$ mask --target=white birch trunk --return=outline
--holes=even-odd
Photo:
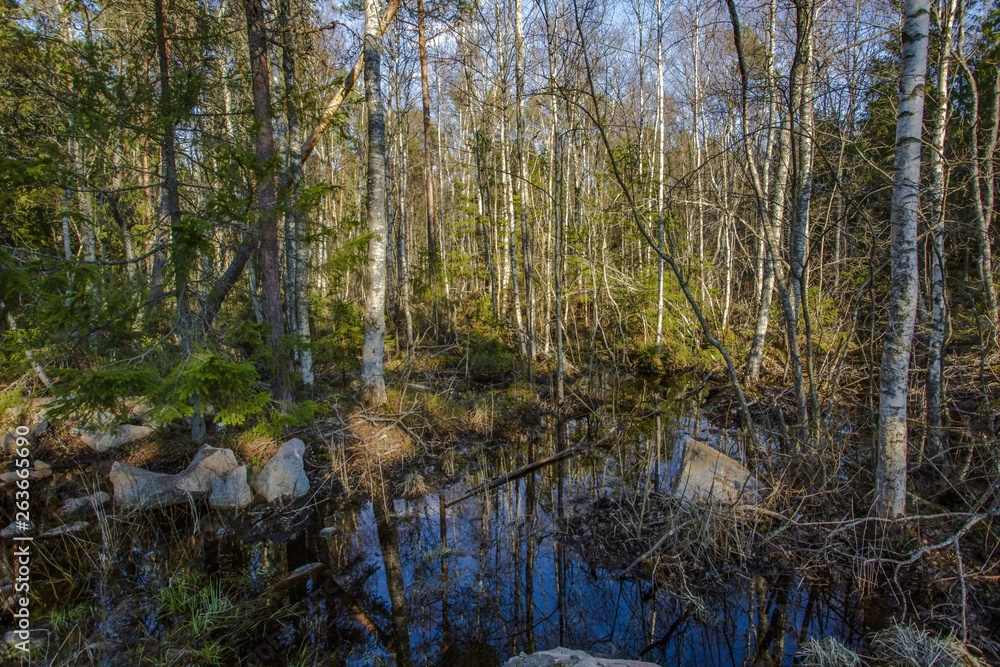
[[[369,406],[382,405],[387,399],[383,370],[385,327],[387,222],[385,203],[386,184],[385,163],[385,128],[383,104],[380,86],[380,53],[379,0],[365,0],[364,71],[368,138],[368,149],[366,211],[371,238],[368,249],[368,288],[366,292],[361,378],[361,398]]]
[[[940,0],[938,14],[940,26],[940,42],[937,69],[937,107],[935,115],[930,150],[931,183],[928,192],[930,207],[930,226],[931,301],[932,307],[930,333],[928,345],[926,395],[927,406],[926,427],[926,441],[929,455],[933,456],[939,452],[943,443],[942,418],[944,356],[943,352],[946,329],[946,309],[944,283],[945,224],[944,193],[945,176],[944,153],[948,114],[949,74],[951,59],[952,26],[957,9],[957,0]]]
[[[876,477],[875,510],[880,516],[895,517],[905,514],[907,449],[907,401],[909,385],[910,351],[916,315],[918,283],[917,230],[919,206],[920,157],[925,81],[927,62],[930,0],[905,0],[903,11],[902,55],[897,122],[892,212],[891,281],[889,300],[889,316],[881,365],[879,427],[879,453]]]

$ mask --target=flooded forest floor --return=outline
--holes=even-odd
[[[32,447],[32,458],[51,465],[52,475],[32,483],[32,512],[39,532],[76,522],[75,529],[35,540],[32,568],[32,665],[500,665],[512,655],[563,646],[666,665],[850,664],[817,661],[815,652],[832,638],[871,664],[999,664],[1000,608],[994,514],[956,510],[949,489],[927,471],[914,470],[914,484],[943,489],[923,494],[912,520],[892,523],[869,518],[873,449],[864,416],[844,407],[816,434],[802,438],[787,419],[787,390],[763,388],[749,394],[755,432],[744,429],[732,394],[721,372],[645,378],[617,368],[576,374],[557,407],[551,377],[444,370],[419,358],[391,373],[389,406],[376,413],[360,410],[347,383],[331,383],[321,394],[316,420],[274,438],[243,429],[209,427],[208,444],[230,448],[255,473],[281,443],[295,436],[305,441],[309,494],[281,507],[257,502],[242,511],[221,512],[197,501],[140,511],[105,504],[80,521],[59,516],[65,500],[112,489],[108,475],[115,460],[157,472],[178,473],[198,451],[181,422],[162,427],[144,441],[100,454],[80,442],[70,423],[54,425]],[[689,438],[706,444],[746,465],[756,480],[755,490],[734,501],[691,502],[676,490]],[[13,628],[13,541],[4,540],[0,626]],[[907,632],[912,646],[941,651],[952,662],[893,662]],[[6,526],[15,510],[9,485],[0,491],[0,512]],[[21,660],[7,636],[0,662]]]

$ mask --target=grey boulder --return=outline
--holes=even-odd
[[[114,495],[115,503],[120,506],[139,508],[146,508],[181,503],[187,500],[189,494],[176,488],[177,476],[152,472],[115,461],[110,472],[110,480],[114,487]]]
[[[35,529],[36,525],[32,521],[24,522],[15,521],[1,531],[0,529],[0,538],[9,539],[20,536],[26,535]]]
[[[723,453],[704,443],[689,437],[686,441],[682,468],[678,484],[674,491],[675,495],[688,501],[701,502],[713,502],[725,505],[740,503],[753,503],[759,500],[759,484],[751,472],[742,464]]]
[[[197,453],[189,466],[177,476],[176,485],[179,490],[194,494],[206,494],[213,491],[213,480],[227,475],[237,469],[239,465],[232,450],[223,448],[217,448],[210,445],[204,445]]]
[[[269,503],[281,502],[296,499],[306,494],[310,485],[304,470],[304,458],[305,444],[301,439],[296,438],[284,443],[264,467],[253,483],[253,488],[259,496]]]
[[[213,508],[225,510],[241,509],[253,503],[253,493],[247,481],[247,466],[239,466],[223,476],[212,477],[210,481],[211,487],[211,494],[209,498],[209,503]]]

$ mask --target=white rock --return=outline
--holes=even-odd
[[[51,468],[36,468],[34,469],[27,469],[27,479],[33,481],[44,479],[52,476]],[[23,477],[20,475],[18,470],[13,471],[0,474],[0,484],[12,484]]]
[[[675,494],[690,501],[713,501],[728,504],[739,502],[756,502],[759,496],[757,480],[746,467],[730,457],[704,443],[688,438],[686,442],[682,469],[675,490]]]
[[[102,491],[80,498],[72,498],[65,500],[58,512],[59,516],[64,517],[68,517],[85,511],[89,512],[103,505],[109,501],[110,497],[108,493]]]
[[[37,539],[49,539],[75,533],[85,529],[91,524],[86,521],[77,521],[69,524],[65,524],[49,530],[39,535]]]
[[[15,521],[1,531],[0,532],[0,538],[7,539],[27,534],[34,530],[36,526],[33,522],[22,523]]]
[[[309,489],[309,481],[305,473],[303,460],[305,445],[301,439],[296,438],[284,443],[264,467],[253,483],[253,487],[257,494],[269,503],[293,500],[306,494]]]
[[[143,440],[151,436],[157,430],[153,426],[121,424],[105,432],[96,432],[85,430],[77,430],[78,434],[83,441],[97,452],[101,453]]]
[[[211,494],[208,501],[213,508],[226,510],[241,509],[253,503],[253,493],[247,481],[247,466],[239,466],[224,476],[214,477],[210,479],[211,489]]]
[[[219,477],[224,477],[237,469],[239,465],[232,450],[223,448],[218,448],[205,444],[197,453],[189,466],[177,476],[176,486],[180,490],[195,494],[206,494],[213,490],[212,480]]]
[[[560,647],[554,649],[536,652],[530,655],[523,654],[510,658],[503,667],[560,667],[564,666],[579,667],[658,667],[653,663],[638,661],[607,658],[591,655],[583,651],[568,649]]]
[[[19,433],[16,427],[8,431],[3,437],[0,446],[7,453],[13,453],[16,448],[17,439],[22,436],[30,443],[35,441],[42,435],[46,433],[50,425],[49,421],[43,412],[39,412],[30,420],[30,424],[26,425],[27,429],[27,433],[23,434]]]
[[[176,488],[175,484],[177,476],[152,472],[115,461],[111,469],[110,480],[114,487],[114,496],[116,504],[123,506],[145,508],[167,505],[185,502],[188,498],[188,494]]]

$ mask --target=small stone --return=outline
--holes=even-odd
[[[326,569],[326,563],[315,562],[313,563],[308,563],[299,567],[288,573],[273,585],[277,588],[283,588],[303,582],[315,576]]]
[[[16,448],[18,438],[23,437],[29,442],[33,442],[48,431],[50,423],[42,412],[36,414],[31,420],[31,424],[27,426],[27,433],[23,432],[19,433],[17,428],[9,430],[3,437],[1,446],[4,452],[10,454],[14,452]]]
[[[26,476],[20,475],[18,470],[0,474],[0,484],[11,484],[20,479],[27,479],[33,481],[44,479],[52,476],[52,472],[50,468],[36,469],[27,469],[23,468],[22,470],[27,470]]]
[[[34,523],[30,521],[26,522],[15,521],[1,531],[0,532],[0,538],[9,539],[27,534],[33,531],[36,527]]]
[[[589,654],[583,651],[568,649],[560,647],[554,649],[536,652],[529,655],[523,653],[508,660],[503,667],[651,667],[656,667],[656,664],[641,661],[613,659]]]
[[[65,524],[47,531],[38,536],[38,540],[53,538],[71,534],[81,531],[88,527],[90,523],[86,521],[77,521],[69,524]]]
[[[253,493],[247,481],[247,466],[239,466],[224,476],[218,477],[213,477],[210,481],[212,488],[208,504],[217,509],[228,510],[245,508],[253,502]]]
[[[94,432],[86,430],[78,431],[79,436],[83,442],[99,453],[103,453],[130,444],[143,440],[151,436],[157,430],[153,426],[121,424],[105,432]]]
[[[110,480],[114,487],[115,503],[121,506],[145,508],[181,503],[188,499],[188,494],[176,488],[176,475],[160,474],[131,466],[115,461],[111,469]]]
[[[189,466],[177,476],[176,484],[178,489],[194,494],[206,494],[213,490],[212,480],[216,478],[226,476],[239,467],[233,450],[204,445],[197,453]]]
[[[296,438],[284,443],[278,450],[275,455],[264,467],[253,483],[253,487],[257,494],[269,503],[281,502],[296,499],[306,494],[309,490],[309,481],[304,470],[304,457],[305,445],[301,439]]]
[[[108,493],[102,491],[80,498],[72,498],[65,500],[58,512],[59,516],[64,517],[72,516],[79,513],[92,511],[108,502],[111,499]]]
[[[8,630],[4,633],[3,638],[4,643],[12,647],[23,646],[23,642],[28,642],[28,648],[32,649],[44,646],[48,638],[47,631],[42,629],[30,629],[28,630]],[[26,656],[30,654],[23,654]]]

